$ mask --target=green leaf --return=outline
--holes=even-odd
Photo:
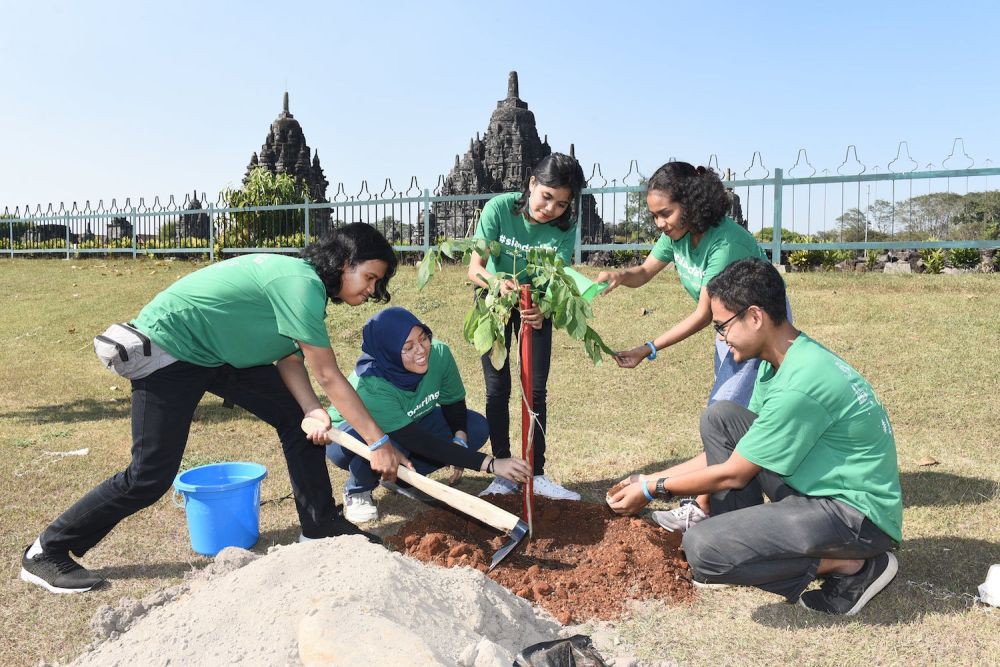
[[[494,333],[494,325],[489,316],[485,315],[479,319],[474,335],[473,342],[477,351],[481,355],[487,353],[494,347],[495,338]]]
[[[418,290],[422,290],[427,284],[434,273],[436,262],[436,250],[432,248],[425,254],[418,267],[417,276],[417,282]]]
[[[490,254],[497,257],[502,253],[502,248],[501,244],[497,241],[490,241],[487,248]]]
[[[493,365],[495,369],[501,369],[506,361],[507,357],[506,341],[502,337],[496,339],[493,344],[490,355],[491,364]]]
[[[463,331],[464,339],[468,342],[473,343],[475,334],[477,329],[480,315],[477,308],[474,306],[466,313],[463,325]]]

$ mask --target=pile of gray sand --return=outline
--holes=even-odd
[[[125,666],[258,664],[267,665],[461,665],[467,667],[510,666],[519,650],[538,642],[558,639],[566,631],[550,616],[471,568],[435,568],[375,545],[358,536],[273,547],[265,557],[232,547],[223,551],[210,566],[182,584],[139,601],[123,601],[116,607],[102,607],[91,622],[98,639],[73,665]]]

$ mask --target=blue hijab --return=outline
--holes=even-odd
[[[391,307],[383,310],[370,318],[363,327],[362,336],[362,352],[356,364],[355,373],[360,377],[374,376],[384,378],[396,387],[408,391],[415,391],[424,375],[406,370],[402,363],[402,347],[414,326],[419,326],[430,336],[431,330],[406,309],[399,307]]]

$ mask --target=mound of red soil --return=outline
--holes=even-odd
[[[659,599],[674,603],[689,600],[693,595],[689,570],[679,550],[680,534],[667,532],[643,520],[615,515],[604,505],[536,498],[534,536],[527,539],[488,576],[518,595],[542,606],[563,624],[577,623],[590,619],[609,619],[621,617],[627,600]],[[506,542],[505,536],[465,516],[442,507],[424,512],[404,525],[398,534],[388,540],[393,547],[422,561],[447,567],[468,566],[486,572],[493,553]],[[490,501],[516,514],[520,514],[521,496],[489,496]]]

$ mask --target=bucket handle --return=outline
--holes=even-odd
[[[186,497],[188,497],[181,492],[179,492],[176,488],[172,488],[172,494],[171,499],[174,505],[179,508],[184,509],[186,506]],[[177,500],[177,495],[180,495],[184,502],[180,504]]]

